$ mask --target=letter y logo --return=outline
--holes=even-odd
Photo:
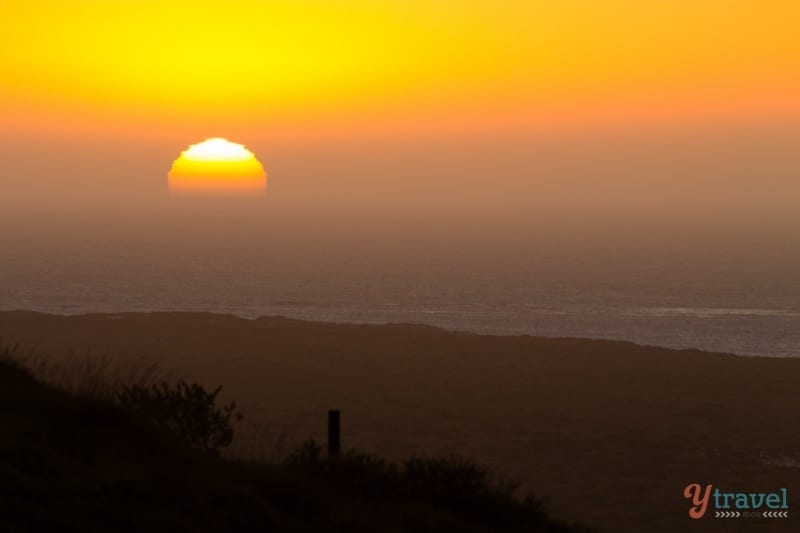
[[[684,497],[692,499],[692,505],[689,510],[689,516],[693,519],[699,519],[703,517],[707,509],[711,493],[712,488],[711,484],[706,485],[704,492],[701,486],[702,485],[695,483],[686,486],[683,492]]]

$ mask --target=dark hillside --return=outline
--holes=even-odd
[[[311,444],[298,451],[285,464],[269,465],[229,461],[196,451],[106,400],[73,395],[40,383],[13,362],[0,359],[0,524],[2,531],[396,531],[577,531],[548,519],[535,499],[521,503],[483,476],[487,473],[469,463],[460,463],[447,459],[416,461],[400,467],[366,455],[351,453],[334,462],[324,459]]]

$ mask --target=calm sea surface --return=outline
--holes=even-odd
[[[222,246],[129,244],[110,246],[106,240],[80,245],[17,247],[5,252],[0,263],[0,309],[71,314],[132,311],[212,311],[248,317],[276,315],[313,320],[380,323],[392,322],[421,323],[472,332],[614,339],[677,348],[696,348],[747,355],[800,357],[800,277],[791,261],[764,260],[749,261],[720,254],[703,257],[700,269],[697,255],[656,257],[637,255],[610,263],[601,257],[549,253],[534,249],[506,255],[468,251],[440,253],[434,247],[387,255],[365,250],[344,252],[336,246],[268,246],[255,243],[229,251]]]

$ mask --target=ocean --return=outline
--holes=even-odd
[[[751,356],[800,357],[800,276],[796,276],[797,259],[778,253],[772,257],[767,250],[698,251],[701,247],[655,252],[656,246],[633,247],[614,256],[576,244],[558,247],[537,242],[472,245],[437,242],[383,246],[318,239],[279,240],[263,234],[239,239],[210,238],[205,241],[182,242],[174,237],[153,240],[115,239],[43,238],[6,247],[0,266],[0,309],[37,311],[66,314],[166,311],[195,311],[225,313],[251,318],[269,314],[316,321],[379,323],[416,323],[487,334],[612,339],[673,348],[693,348]]]

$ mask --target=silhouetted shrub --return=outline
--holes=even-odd
[[[384,499],[426,503],[442,510],[461,513],[486,526],[516,531],[573,531],[568,526],[553,521],[547,516],[544,501],[534,495],[518,498],[516,494],[519,484],[508,480],[477,464],[471,458],[455,455],[440,457],[413,457],[399,464],[381,459],[373,455],[351,451],[332,457],[324,455],[323,446],[309,439],[287,457],[285,464],[291,469],[303,472],[313,477],[322,477],[335,486],[344,487],[367,498],[378,500]],[[581,526],[571,526],[583,531]]]
[[[394,494],[398,492],[400,475],[397,465],[371,455],[358,452],[351,450],[346,453],[331,458],[323,454],[323,447],[312,439],[306,441],[287,457],[285,464],[289,467],[316,476],[321,476],[373,495],[381,495]]]
[[[495,507],[501,507],[513,500],[520,483],[505,479],[477,464],[472,459],[456,455],[426,458],[414,457],[405,461],[403,467],[409,491],[414,493],[421,494],[432,500],[442,502],[451,508],[465,509],[484,504],[490,504]],[[538,499],[537,505],[542,506]]]
[[[324,463],[323,446],[312,439],[305,441],[287,456],[285,462],[288,466],[303,469],[319,469]]]
[[[210,392],[197,383],[189,384],[182,380],[173,385],[164,382],[152,386],[135,385],[123,386],[117,394],[117,400],[123,408],[141,414],[158,425],[164,427],[194,447],[217,455],[220,449],[231,444],[234,434],[234,424],[242,419],[242,415],[236,411],[235,402],[219,407],[216,402],[221,386]]]

